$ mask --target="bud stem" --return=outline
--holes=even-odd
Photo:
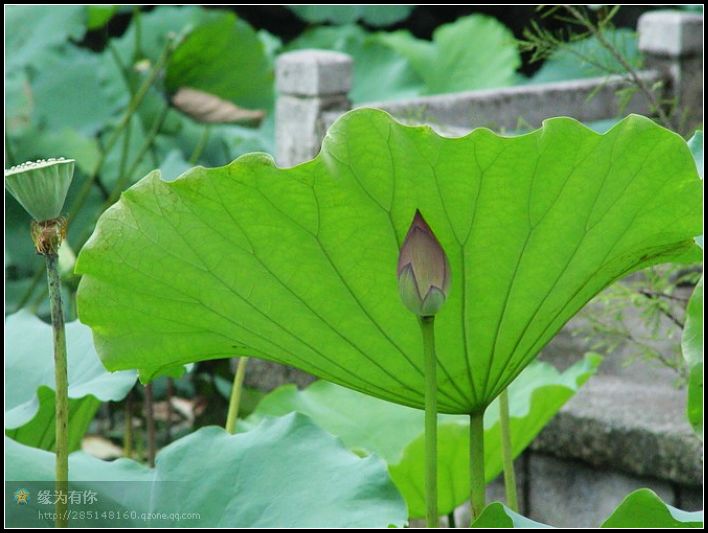
[[[242,389],[248,357],[240,357],[238,361],[237,369],[234,377],[227,416],[225,428],[228,433],[233,434],[236,432],[236,425],[240,404]]]
[[[509,407],[508,390],[504,388],[499,397],[500,419],[501,443],[503,462],[503,466],[506,500],[507,506],[513,511],[518,512],[518,501],[513,458],[513,454],[509,421]]]
[[[61,285],[58,267],[58,256],[55,252],[45,254],[53,334],[55,369],[55,404],[56,458],[56,490],[65,497],[57,498],[56,507],[56,527],[68,527],[68,505],[67,501],[68,489],[68,389],[67,366],[67,353],[64,320],[61,295]]]
[[[484,411],[470,414],[470,447],[469,451],[470,459],[470,483],[472,516],[473,520],[479,517],[485,505],[485,490],[486,486],[485,481],[484,448],[484,427],[483,423]]]
[[[437,390],[436,369],[437,365],[435,349],[434,326],[434,316],[421,317],[419,321],[422,333],[425,362],[425,450],[426,460],[425,469],[426,473],[425,482],[426,516],[427,527],[432,528],[438,527],[437,498]]]

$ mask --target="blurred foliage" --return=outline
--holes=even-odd
[[[411,12],[414,6],[406,5],[365,5],[361,6],[355,5],[293,5],[288,7],[301,19],[310,23],[331,23],[337,25],[349,24],[360,20],[369,25],[379,27],[388,26],[406,19]]]
[[[668,265],[647,269],[607,288],[579,313],[580,325],[573,333],[589,342],[589,349],[604,354],[610,354],[627,345],[629,353],[623,362],[627,365],[639,360],[670,368],[676,373],[676,384],[682,386],[686,384],[689,371],[681,352],[680,340],[684,323],[685,308],[688,300],[681,288],[697,283],[701,272],[679,265]]]
[[[416,38],[406,30],[391,32],[369,32],[356,25],[333,27],[319,27],[308,30],[288,45],[287,49],[321,48],[341,51],[354,57],[354,84],[351,96],[355,103],[396,99],[424,95],[505,86],[516,82],[516,70],[520,65],[520,56],[513,36],[507,28],[493,18],[481,15],[472,15],[439,27],[435,32],[432,42]]]
[[[349,54],[354,60],[353,86],[350,96],[354,104],[369,101],[381,101],[413,97],[422,93],[424,89],[424,82],[407,59],[381,41],[381,33],[371,33],[356,25],[346,25],[337,27],[315,27],[307,31],[287,45],[286,51],[311,48],[329,49]],[[387,83],[381,83],[384,78]]]
[[[127,8],[133,14],[124,35],[106,40],[106,46],[96,52],[81,44],[88,31],[102,30],[121,9],[101,6],[9,6],[6,11],[8,23],[6,85],[6,166],[34,159],[63,156],[77,159],[77,174],[68,196],[66,207],[71,222],[67,244],[77,251],[87,239],[99,214],[124,190],[153,168],[160,167],[171,180],[194,164],[219,166],[250,150],[272,151],[273,67],[273,42],[230,12],[192,7],[158,7],[148,12]],[[6,196],[6,313],[27,306],[41,314],[44,310],[45,291],[38,258],[34,256],[28,232],[29,218],[12,198]],[[239,106],[262,109],[268,117],[256,128],[235,124],[202,125],[171,106],[171,95],[181,87],[198,88]],[[76,285],[68,272],[65,281],[68,291],[67,314],[73,318],[72,287]]]
[[[431,42],[415,38],[407,31],[403,30],[381,35],[382,41],[408,60],[425,84],[424,94],[435,94],[467,90],[500,87],[513,84],[516,78],[514,73],[521,63],[517,44],[510,30],[493,18],[482,15],[473,15],[459,19],[452,23],[443,25],[436,29]]]
[[[599,43],[596,37],[591,36],[586,38],[572,41],[554,50],[546,60],[540,70],[536,72],[530,80],[530,83],[543,83],[611,74],[624,74],[625,70],[615,57]],[[637,46],[637,37],[634,31],[627,29],[610,29],[605,31],[606,37],[629,62],[635,68],[642,68],[642,57]]]

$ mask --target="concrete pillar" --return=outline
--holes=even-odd
[[[281,55],[277,60],[276,71],[276,84],[278,95],[276,106],[276,160],[280,166],[292,166],[311,159],[319,152],[322,140],[326,132],[322,117],[322,112],[333,111],[345,112],[352,107],[347,95],[351,87],[353,62],[350,56],[337,52],[318,50],[302,50]]]
[[[661,10],[644,13],[638,21],[639,49],[645,54],[647,67],[659,70],[671,80],[666,94],[675,101],[677,108],[675,125],[684,133],[688,133],[702,123],[703,75],[703,16],[699,14],[668,10]]]

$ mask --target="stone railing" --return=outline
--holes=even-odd
[[[674,388],[671,374],[641,365],[623,370],[619,352],[605,362],[600,375],[594,377],[545,429],[518,462],[522,512],[535,519],[559,526],[597,526],[630,490],[648,485],[669,503],[688,510],[702,509],[702,485],[703,447],[685,420],[685,393]],[[537,127],[546,117],[564,115],[586,122],[615,118],[620,113],[617,91],[633,83],[625,77],[614,76],[441,95],[363,105],[383,109],[403,121],[429,124],[444,134],[458,136],[480,125],[503,131],[516,130],[521,125]],[[337,118],[352,107],[348,97],[351,86],[353,65],[351,57],[337,52],[309,50],[282,54],[277,63],[276,160],[282,166],[292,166],[316,156],[327,129]],[[686,111],[684,128],[702,122],[703,16],[673,11],[654,11],[643,15],[638,23],[639,47],[645,58],[645,68],[637,73],[648,87],[661,87],[660,98],[669,99]],[[303,373],[266,362],[254,361],[246,383],[268,389],[288,381],[304,385],[313,378]],[[572,322],[546,348],[542,356],[563,367],[582,356],[586,349],[572,334]],[[650,105],[642,91],[637,91],[622,112],[649,114]],[[490,496],[504,499],[499,480],[489,487]]]
[[[463,134],[475,127],[485,126],[498,130],[515,130],[520,124],[536,127],[547,117],[565,115],[587,122],[616,118],[621,109],[617,91],[633,83],[621,75],[550,83],[446,94],[398,101],[363,104],[359,107],[377,107],[404,121],[426,123],[453,135]],[[338,117],[352,108],[348,95],[351,88],[353,66],[352,59],[344,53],[316,50],[304,50],[283,54],[278,59],[276,77],[278,96],[276,111],[276,159],[281,166],[291,166],[312,158],[318,153],[326,130]],[[638,72],[638,76],[649,89],[661,85],[661,99],[673,99],[678,106],[689,111],[688,121],[692,123],[702,123],[702,15],[670,11],[653,11],[642,16],[638,23],[639,47],[645,57],[645,69]],[[644,94],[638,91],[622,109],[624,113],[648,114],[650,107]]]

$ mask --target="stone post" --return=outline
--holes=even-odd
[[[677,125],[682,132],[688,132],[702,123],[703,73],[703,18],[701,14],[667,10],[661,10],[644,13],[638,21],[639,49],[645,54],[647,67],[659,70],[671,81],[666,93],[670,98],[674,98],[677,105]]]
[[[350,56],[337,52],[318,50],[303,50],[283,54],[278,58],[276,68],[276,86],[278,94],[276,106],[276,161],[281,166],[293,166],[310,159],[318,153],[325,133],[325,127],[321,118],[323,111],[338,111],[345,112],[352,107],[347,95],[351,87],[352,73],[352,60]]]

